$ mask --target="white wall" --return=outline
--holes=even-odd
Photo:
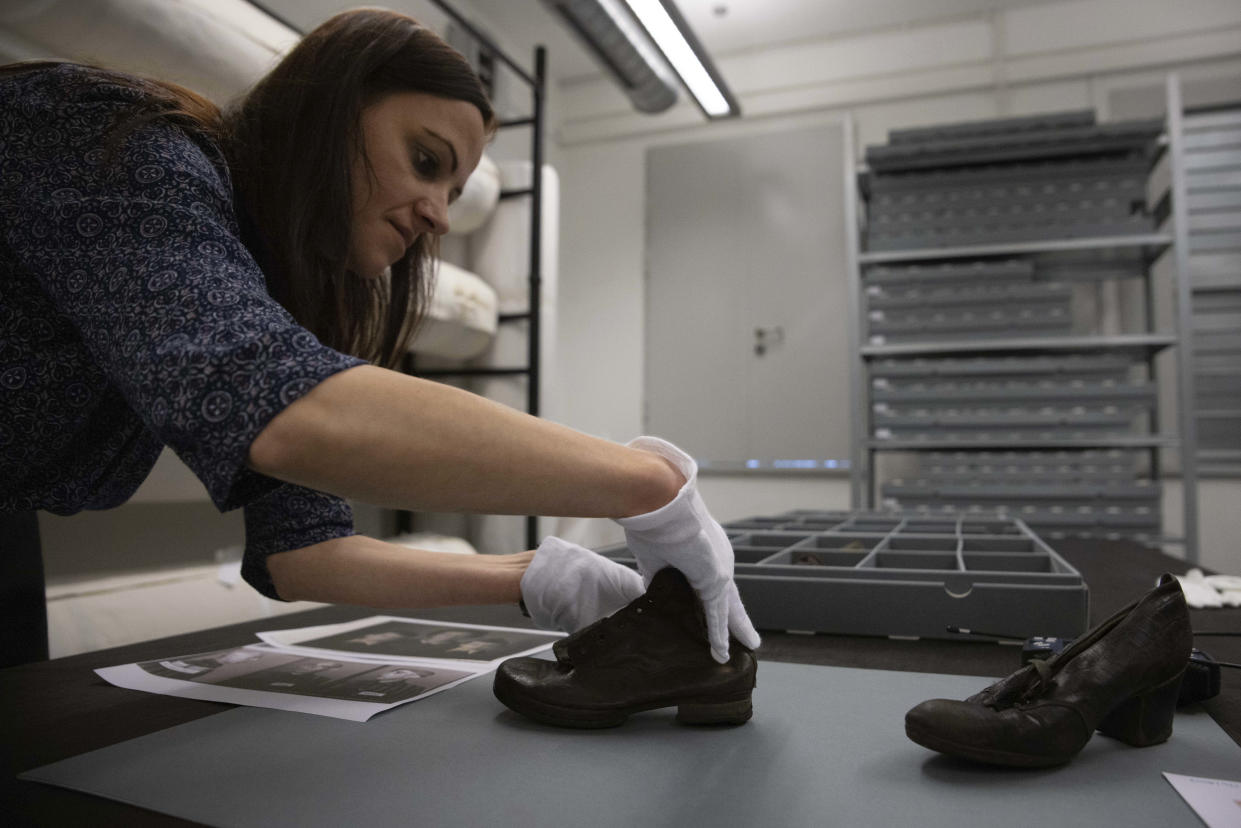
[[[1071,0],[1016,9],[979,17],[799,44],[778,50],[715,56],[740,101],[744,117],[734,122],[706,124],[696,108],[686,102],[659,116],[639,115],[607,80],[584,80],[565,85],[557,98],[555,142],[562,183],[560,383],[565,390],[564,420],[573,427],[616,440],[626,440],[642,431],[643,320],[644,152],[650,146],[804,125],[848,112],[855,118],[858,148],[885,141],[890,128],[1094,107],[1103,120],[1116,93],[1158,84],[1171,69],[1203,88],[1241,90],[1241,4],[1232,0],[1190,0],[1172,5],[1158,0]],[[702,482],[708,503],[721,520],[798,508],[848,508],[848,482],[837,479],[765,476],[745,479],[709,477]],[[1241,573],[1241,548],[1223,543],[1237,532],[1227,504],[1241,502],[1241,484],[1211,480],[1202,484],[1201,507],[1204,563]],[[561,521],[557,531],[583,543],[612,542],[618,534],[604,522]],[[1166,494],[1169,530],[1179,527],[1179,489],[1173,484]]]

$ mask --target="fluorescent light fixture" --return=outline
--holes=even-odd
[[[660,50],[708,118],[719,118],[740,115],[740,108],[699,42],[672,0],[625,0],[627,5]]]

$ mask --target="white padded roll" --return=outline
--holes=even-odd
[[[469,238],[472,269],[497,290],[500,313],[521,313],[528,309],[529,282],[530,197],[521,197],[501,202],[492,220]],[[543,207],[541,225],[541,304],[540,415],[555,419],[559,408],[555,389],[548,381],[556,372],[559,203],[559,182],[557,173],[551,166],[543,165]],[[520,366],[526,364],[528,323],[523,321],[501,324],[493,343],[474,361],[476,365],[494,367]],[[523,411],[526,406],[526,378],[518,376],[481,379],[472,385],[475,392]],[[505,162],[500,165],[502,186],[507,190],[529,188],[530,180],[530,162]]]
[[[491,220],[470,237],[469,241],[471,269],[498,290],[500,313],[524,312],[527,308],[529,265],[530,197],[516,197],[499,203]],[[543,212],[541,226],[542,290],[544,301],[555,302],[557,285],[560,189],[558,175],[552,166],[544,165],[542,175]],[[503,162],[499,165],[501,186],[505,191],[530,188],[532,163],[526,161],[516,162]]]
[[[498,204],[501,187],[500,170],[494,161],[484,154],[477,167],[467,180],[461,195],[448,209],[449,232],[454,235],[471,233],[479,229],[490,219]]]
[[[54,56],[104,65],[114,69],[148,75],[179,83],[217,101],[225,101],[246,90],[300,39],[298,33],[244,0],[19,0],[6,0],[0,4],[0,34],[12,34],[41,51],[40,57]]]
[[[494,338],[497,328],[497,298],[495,290],[476,275],[443,260],[439,264],[428,311],[410,347],[412,352],[456,359],[468,359],[484,351]]]

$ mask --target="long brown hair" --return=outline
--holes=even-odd
[[[358,127],[361,110],[385,95],[400,91],[421,92],[474,104],[489,131],[494,128],[494,113],[480,82],[466,60],[431,31],[405,15],[383,10],[361,9],[337,14],[312,31],[226,115],[223,148],[240,194],[272,256],[266,268],[269,292],[328,346],[389,366],[399,362],[430,292],[431,259],[437,251],[436,237],[423,234],[403,259],[392,266],[390,279],[366,280],[350,276],[345,269],[351,212],[350,160],[363,149]]]
[[[361,110],[389,93],[411,91],[467,102],[478,108],[488,134],[495,129],[495,115],[479,80],[465,59],[432,31],[407,16],[386,10],[360,9],[339,13],[311,31],[239,101],[222,112],[208,100],[175,84],[109,72],[109,80],[141,91],[132,111],[110,129],[108,143],[114,149],[137,128],[156,120],[175,123],[196,138],[207,137],[223,149],[243,211],[260,239],[258,255],[270,294],[327,346],[391,368],[399,364],[429,297],[437,237],[423,234],[385,279],[359,279],[346,271],[351,221],[351,160],[364,149],[359,130]],[[29,64],[5,69],[31,69]]]

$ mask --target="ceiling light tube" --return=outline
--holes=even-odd
[[[713,119],[740,115],[740,107],[690,28],[672,0],[624,0],[629,8],[661,51],[707,117]]]

